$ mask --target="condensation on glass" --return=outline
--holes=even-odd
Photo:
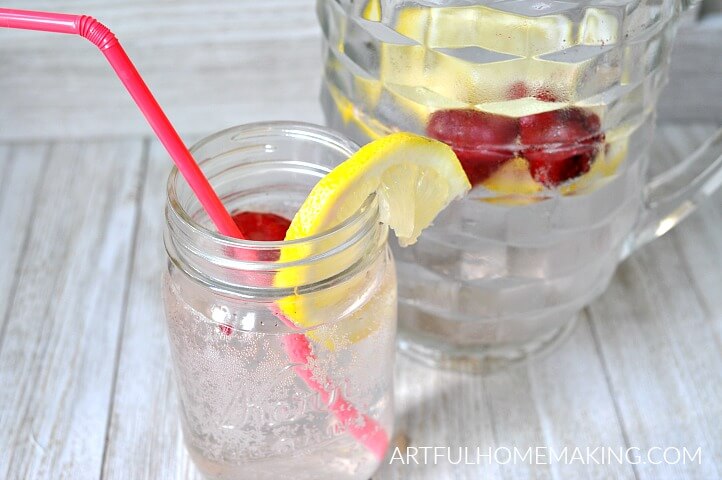
[[[165,237],[168,260],[162,283],[165,309],[185,442],[198,468],[211,478],[298,479],[368,479],[381,461],[368,445],[374,440],[359,438],[367,421],[390,436],[393,426],[393,367],[396,325],[396,279],[385,226],[378,222],[378,204],[373,196],[345,223],[323,234],[296,242],[253,242],[236,240],[216,235],[188,186],[174,169],[169,179]],[[355,151],[356,145],[322,128],[303,124],[273,123],[242,126],[221,132],[197,143],[191,150],[229,211],[271,212],[291,218],[317,180]],[[293,262],[280,261],[279,251],[289,246],[314,253]],[[286,272],[284,285],[278,286],[278,272]]]
[[[401,347],[428,364],[484,371],[521,360],[564,337],[580,309],[604,291],[619,261],[636,247],[668,231],[718,187],[722,136],[719,132],[694,155],[664,175],[648,182],[649,147],[653,140],[655,105],[666,80],[677,18],[687,3],[674,0],[585,1],[525,0],[484,1],[360,0],[317,0],[317,10],[325,41],[321,99],[328,123],[361,143],[397,130],[420,132],[451,144],[475,187],[468,196],[445,210],[412,248],[395,250],[399,279]]]

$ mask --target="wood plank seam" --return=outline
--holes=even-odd
[[[142,141],[141,166],[136,186],[135,211],[132,236],[133,242],[130,249],[128,263],[125,278],[119,329],[114,356],[110,396],[110,400],[105,427],[105,437],[99,474],[98,478],[102,478],[108,454],[109,437],[111,430],[111,424],[114,412],[114,404],[120,357],[123,346],[124,333],[128,312],[128,305],[135,264],[135,256],[137,249],[139,229],[142,211],[142,204],[145,193],[145,178],[148,171],[150,144],[150,138],[144,137]]]
[[[27,254],[33,229],[34,223],[30,220],[34,217],[38,207],[40,195],[38,195],[38,191],[43,185],[54,143],[50,141],[47,145],[43,160],[41,163],[41,172],[34,187],[34,193],[29,218],[19,254],[14,269],[14,276],[9,295],[5,312],[3,312],[2,321],[0,325],[0,352],[2,351],[6,330],[13,307],[20,279],[20,271],[23,261]],[[15,153],[15,147],[12,148],[10,160],[12,161]]]
[[[4,167],[3,174],[0,178],[0,212],[2,208],[4,203],[5,197],[2,193],[7,187],[9,180],[10,176],[8,172],[14,159],[14,148],[10,147],[5,157]]]
[[[687,398],[689,403],[693,408],[695,416],[701,420],[705,418],[704,412],[701,408],[703,403],[700,399],[702,396],[695,382],[682,382],[680,385],[681,390]],[[686,378],[694,378],[689,369],[688,363],[684,360],[685,356],[684,352],[680,351],[680,341],[671,341],[670,343],[674,361],[680,370]],[[709,422],[700,421],[699,426],[708,447],[713,447],[715,436],[710,430],[709,426]],[[684,263],[683,256],[678,254],[677,258],[682,267],[684,273],[687,278],[685,283],[690,286],[693,282],[691,272]],[[692,289],[696,300],[699,301],[699,293],[694,289]],[[675,246],[675,250],[677,250],[677,245],[673,240],[674,234],[670,240]],[[698,304],[704,312],[703,304]]]
[[[542,437],[547,448],[556,448],[550,437],[550,429],[548,425],[548,417],[545,411],[542,410],[542,404],[539,400],[539,396],[537,384],[534,380],[534,376],[530,366],[526,365],[526,370],[530,396],[532,397],[532,401],[541,429]],[[550,469],[553,479],[559,479],[559,473],[555,465],[551,465]]]
[[[624,421],[619,403],[619,400],[612,383],[608,364],[600,343],[599,333],[596,327],[596,322],[590,308],[588,306],[583,309],[586,316],[586,320],[589,326],[596,354],[600,361],[605,382],[610,396],[612,400],[613,409],[619,425],[624,444],[625,450],[629,449],[631,445],[628,429]],[[631,465],[635,479],[640,480],[640,475],[636,464]]]
[[[546,447],[550,449],[556,449],[556,445],[553,441],[552,434],[550,433],[551,429],[549,426],[549,417],[543,409],[542,402],[539,401],[538,387],[534,379],[534,376],[529,365],[526,365],[525,368],[529,387],[529,391],[540,426],[543,440]],[[550,465],[550,471],[553,479],[560,479],[560,474],[557,465],[554,463]]]

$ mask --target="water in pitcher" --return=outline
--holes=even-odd
[[[445,211],[413,248],[394,250],[399,269],[400,323],[403,349],[430,364],[456,366],[466,358],[483,359],[483,368],[520,359],[566,333],[577,312],[605,289],[638,217],[652,131],[654,104],[665,79],[674,28],[667,28],[678,10],[676,1],[601,2],[521,1],[386,1],[319,0],[318,13],[327,43],[322,101],[328,122],[361,143],[396,130],[415,131],[442,140],[454,148],[474,188],[468,196]]]

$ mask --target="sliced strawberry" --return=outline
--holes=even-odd
[[[283,217],[272,213],[266,213],[246,211],[242,211],[233,215],[233,220],[244,235],[246,239],[257,241],[279,241],[284,239],[287,230],[290,225],[290,221]]]
[[[522,155],[526,158],[529,164],[529,170],[534,180],[548,187],[555,187],[566,181],[582,175],[586,173],[590,170],[592,162],[597,151],[597,146],[588,145],[586,146],[581,146],[570,149],[563,149],[551,152],[547,151],[538,151],[528,150],[524,151]]]
[[[284,217],[271,213],[247,211],[242,211],[233,215],[232,218],[247,240],[262,241],[279,241],[284,239],[287,230],[290,225],[290,221]],[[269,251],[267,252],[259,253],[259,260],[274,261],[278,259],[279,251]],[[218,328],[223,335],[230,336],[233,332],[233,326],[225,324],[219,324]]]
[[[427,129],[427,135],[444,142],[451,146],[457,155],[472,185],[479,183],[487,178],[506,161],[514,157],[516,148],[515,144],[518,133],[518,123],[516,119],[469,109],[458,110],[440,110],[431,115]]]
[[[426,132],[432,137],[454,146],[470,147],[485,146],[497,146],[502,147],[514,143],[518,132],[518,124],[516,119],[470,109],[461,110],[443,110],[432,113]]]
[[[598,135],[600,128],[599,117],[593,113],[588,113],[579,108],[569,108],[567,109],[550,111],[527,116],[520,118],[520,137],[522,144],[530,146],[534,145],[543,146],[551,144],[568,145],[585,141]]]
[[[489,177],[508,160],[514,157],[513,151],[505,150],[496,151],[492,149],[486,149],[482,147],[473,148],[461,147],[453,147],[454,150],[471,184],[476,185],[484,181]]]
[[[529,115],[520,119],[520,140],[524,147],[522,154],[528,161],[532,178],[550,188],[588,172],[604,138],[600,131],[600,121],[596,114],[586,112],[578,107]]]

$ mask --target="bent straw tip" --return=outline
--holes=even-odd
[[[119,42],[116,37],[110,29],[93,17],[85,15],[80,15],[76,21],[77,30],[79,35],[85,38],[102,50],[110,48],[119,44]]]

